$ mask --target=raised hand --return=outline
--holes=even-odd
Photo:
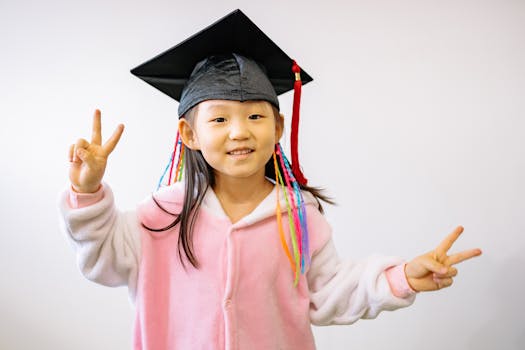
[[[69,154],[70,166],[69,177],[73,188],[76,192],[87,193],[96,192],[100,186],[105,170],[109,154],[113,151],[119,140],[123,132],[124,128],[124,124],[119,124],[110,138],[102,146],[101,123],[101,112],[97,109],[94,114],[93,118],[93,122],[91,143],[84,139],[79,139],[76,143],[70,146]]]
[[[457,275],[457,269],[452,266],[473,257],[478,256],[482,253],[480,249],[474,249],[468,250],[447,256],[448,251],[463,231],[463,227],[459,226],[438,245],[436,249],[418,257],[406,264],[405,268],[405,272],[408,282],[413,289],[417,291],[434,291],[451,285],[453,281],[453,277]]]

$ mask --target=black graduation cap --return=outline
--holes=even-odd
[[[306,181],[300,172],[297,151],[297,136],[301,85],[314,80],[305,72],[246,16],[243,12],[237,9],[206,28],[173,47],[131,70],[131,73],[179,102],[178,114],[181,118],[189,109],[200,102],[210,99],[225,99],[241,101],[252,100],[267,100],[279,109],[277,96],[290,90],[295,89],[292,123],[292,166],[297,180],[306,185]]]
[[[180,101],[183,90],[191,75],[197,63],[211,56],[227,55],[233,53],[252,59],[262,66],[277,95],[281,94],[293,89],[295,79],[292,69],[293,60],[282,50],[247,17],[241,10],[237,9],[206,28],[166,51],[131,70],[131,73],[145,81],[174,99]],[[313,80],[303,69],[301,76],[303,85]]]

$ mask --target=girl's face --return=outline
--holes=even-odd
[[[215,171],[215,175],[219,177],[246,178],[254,176],[264,178],[265,165],[272,155],[276,144],[282,135],[283,127],[283,116],[275,113],[271,103],[264,101],[247,101],[243,102],[224,100],[207,100],[198,104],[197,111],[192,122],[181,118],[179,125],[179,130],[184,143],[192,149],[201,151],[204,158]]]

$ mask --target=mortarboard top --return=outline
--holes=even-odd
[[[181,102],[181,95],[197,63],[213,55],[237,54],[253,60],[261,65],[277,95],[284,93],[294,88],[295,77],[292,71],[293,60],[282,50],[247,17],[243,12],[237,9],[214,23],[175,46],[131,70],[131,73],[176,100]],[[302,84],[312,81],[311,77],[305,72],[301,71]],[[179,107],[179,115],[183,114]],[[265,86],[260,88],[265,91]]]

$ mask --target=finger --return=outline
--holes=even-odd
[[[457,276],[458,271],[457,269],[453,267],[449,267],[447,272],[445,273],[433,273],[433,277],[438,278],[442,278],[453,277]]]
[[[424,258],[426,259],[421,259],[420,262],[428,271],[438,274],[445,274],[448,272],[448,268],[442,264],[438,261],[428,258]]]
[[[85,149],[83,148],[79,148],[76,152],[77,157],[83,162],[87,164],[89,165],[87,166],[93,166],[94,162],[94,158],[92,154]]]
[[[445,258],[447,252],[463,231],[464,230],[462,226],[458,226],[455,230],[446,237],[438,246],[435,250],[436,254],[436,258],[441,261],[441,260]]]
[[[482,251],[479,249],[473,249],[469,250],[458,253],[451,255],[447,258],[446,263],[448,265],[453,265],[477,256],[481,255]]]
[[[436,285],[437,289],[440,289],[448,287],[453,284],[453,279],[451,278],[434,278],[433,280]]]
[[[101,114],[100,110],[96,109],[93,117],[92,136],[91,142],[95,144],[100,145],[102,141],[101,130]]]
[[[73,157],[75,146],[75,144],[71,144],[69,148],[69,161],[72,162],[73,162]]]
[[[124,129],[124,125],[123,124],[119,124],[115,130],[110,138],[106,142],[103,147],[103,151],[106,156],[108,156],[114,149],[119,141]]]
[[[81,149],[87,149],[85,148],[89,147],[89,143],[87,140],[83,139],[78,139],[74,146],[73,158],[73,162],[77,162],[79,161],[78,154],[78,150]]]

